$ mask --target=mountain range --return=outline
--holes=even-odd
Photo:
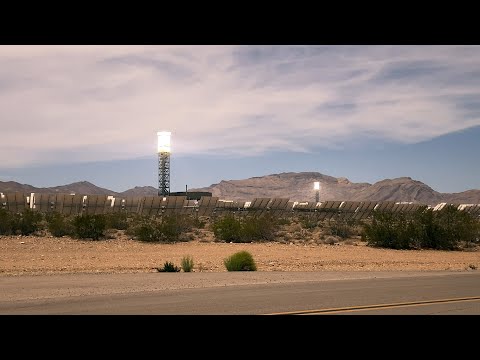
[[[367,183],[354,183],[343,177],[336,178],[316,172],[289,172],[239,180],[223,180],[218,183],[202,188],[188,189],[188,191],[205,191],[210,192],[221,199],[229,200],[250,201],[257,197],[282,198],[288,198],[292,201],[315,201],[315,192],[313,185],[315,181],[320,181],[320,201],[327,200],[350,201],[405,201],[430,205],[435,205],[442,202],[464,204],[480,204],[480,190],[474,189],[458,193],[441,193],[434,190],[426,184],[408,177],[381,180],[373,184]],[[115,192],[95,185],[86,181],[77,182],[66,185],[44,188],[37,188],[33,186],[12,181],[4,182],[0,181],[0,192],[70,193],[85,194],[110,195],[123,197],[132,196],[157,196],[157,188],[150,186],[138,186],[123,192]]]

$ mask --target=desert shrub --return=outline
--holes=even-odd
[[[429,248],[436,249],[436,243],[441,233],[441,230],[439,225],[435,218],[436,215],[431,208],[429,209],[424,208],[420,211],[415,212],[412,216],[416,220],[417,236],[414,241],[413,244],[415,248]]]
[[[5,209],[0,209],[0,235],[10,235],[14,233],[13,214],[9,212]]]
[[[292,223],[290,219],[286,218],[278,218],[276,222],[278,226],[279,225],[281,226],[286,225],[290,225]]]
[[[429,239],[428,245],[434,249],[451,250],[459,248],[459,242],[474,243],[478,242],[479,235],[478,228],[478,221],[469,214],[464,211],[460,211],[455,206],[447,205],[442,210],[435,212],[434,221],[434,229],[437,231],[432,234],[433,239]]]
[[[152,242],[174,242],[182,240],[189,240],[193,237],[186,236],[180,237],[181,234],[192,229],[193,220],[187,216],[175,215],[166,216],[165,214],[160,220],[144,217],[140,223],[131,226],[128,231],[141,241]]]
[[[106,226],[107,229],[126,230],[128,226],[128,218],[126,213],[124,212],[116,212],[118,213],[113,213],[105,214]]]
[[[374,213],[371,224],[365,224],[363,237],[370,245],[398,249],[425,248],[444,250],[453,250],[458,249],[460,243],[472,244],[479,241],[479,222],[469,214],[459,210],[455,206],[448,205],[438,212],[424,207],[410,214]]]
[[[241,242],[260,241],[270,241],[274,239],[275,235],[275,219],[268,215],[264,216],[256,217],[250,217],[244,218],[241,224],[240,238],[244,241]]]
[[[379,212],[374,214],[371,224],[366,224],[364,230],[365,234],[365,238],[368,244],[373,246],[397,249],[410,249],[417,235],[416,233],[417,229],[412,220],[403,213],[394,214],[390,212]]]
[[[192,222],[192,227],[195,228],[200,229],[204,229],[206,224],[206,221],[198,218],[194,218]]]
[[[191,272],[194,266],[193,258],[190,256],[186,256],[182,258],[181,263],[181,268],[182,268],[184,272]]]
[[[157,271],[160,272],[178,272],[181,270],[171,262],[167,261],[166,263],[165,261],[163,268],[157,268]]]
[[[235,253],[229,257],[224,260],[224,265],[228,271],[256,271],[257,269],[255,262],[252,256],[249,252],[245,251],[242,251]]]
[[[212,226],[215,237],[228,242],[240,243],[256,241],[269,241],[274,239],[275,235],[275,229],[276,223],[274,219],[269,216],[253,217],[246,217],[242,219],[235,219],[234,216],[229,214],[216,220]]]
[[[235,219],[233,215],[228,214],[228,215],[218,218],[212,225],[213,231],[216,238],[229,242],[241,242],[241,223],[239,220]]]
[[[312,216],[304,215],[300,215],[299,217],[299,221],[303,229],[313,229],[317,227],[318,225],[318,221]]]
[[[43,219],[43,215],[42,214],[31,209],[25,209],[20,213],[13,214],[12,228],[13,232],[23,235],[30,235],[39,230],[41,230],[41,223]]]
[[[52,236],[56,237],[60,237],[68,235],[74,235],[74,227],[71,218],[65,216],[58,212],[53,212],[51,213],[47,213],[45,217],[47,222],[47,227]]]
[[[125,234],[131,236],[137,236],[137,233],[140,227],[145,223],[147,223],[153,221],[150,217],[145,216],[138,214],[127,214],[127,227],[125,230]]]
[[[138,240],[146,242],[158,242],[164,240],[163,237],[160,226],[157,222],[152,220],[148,221],[144,221],[141,223],[136,225],[129,228],[133,233],[133,234]]]
[[[455,206],[448,205],[439,211],[435,211],[425,208],[412,214],[415,231],[415,237],[412,243],[414,248],[426,248],[444,250],[452,250],[459,249],[459,243],[465,243],[470,244],[474,242],[478,239],[478,222],[469,214],[459,210]]]
[[[103,214],[83,214],[75,217],[73,221],[74,229],[74,233],[78,238],[85,239],[90,239],[97,240],[104,237],[106,228],[106,222],[105,218]]]
[[[191,230],[193,225],[193,221],[191,217],[183,215],[172,214],[174,215],[164,215],[161,221],[160,230],[163,235],[167,241],[179,241],[179,235],[184,232]]]
[[[327,230],[330,235],[337,236],[343,239],[345,239],[351,237],[354,233],[353,223],[349,221],[343,220],[339,220],[330,223]]]

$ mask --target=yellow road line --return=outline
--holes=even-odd
[[[327,313],[352,312],[355,311],[370,310],[386,308],[401,307],[414,306],[444,303],[467,301],[476,301],[480,300],[480,296],[475,296],[473,297],[456,298],[446,299],[430,300],[422,301],[418,301],[399,303],[368,305],[346,307],[310,310],[284,312],[265,314],[266,315],[292,315],[311,314],[316,313],[320,314]]]

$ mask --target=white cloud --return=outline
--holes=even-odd
[[[471,100],[479,97],[480,88],[480,46],[333,46],[319,47],[289,46],[198,46],[0,46],[0,167],[21,166],[43,162],[104,160],[136,157],[156,153],[156,130],[164,129],[172,131],[172,150],[178,154],[201,153],[232,153],[249,155],[284,148],[306,151],[318,145],[333,146],[371,135],[391,141],[413,143],[480,124],[480,105]],[[462,98],[470,99],[467,107]]]

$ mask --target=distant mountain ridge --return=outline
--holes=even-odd
[[[315,201],[315,192],[313,188],[313,182],[320,181],[320,200],[357,201],[405,201],[431,205],[435,205],[442,202],[459,203],[480,203],[480,190],[474,189],[458,193],[441,193],[434,190],[426,184],[408,177],[403,177],[392,179],[384,179],[373,184],[367,183],[354,183],[343,177],[336,178],[316,172],[304,172],[296,173],[290,172],[257,177],[241,180],[224,180],[219,183],[204,188],[190,189],[194,191],[209,191],[214,196],[226,199],[244,201],[251,200],[256,197],[279,197],[288,198],[293,201]]]
[[[86,194],[107,195],[111,195],[118,194],[110,190],[99,187],[89,182],[85,181],[77,182],[65,185],[52,187],[42,188],[37,188],[27,184],[21,184],[13,181],[3,182],[0,181],[0,192],[23,192],[28,193],[32,192],[39,193],[71,193]]]
[[[431,205],[435,205],[442,202],[459,203],[480,203],[480,190],[474,189],[458,193],[441,193],[434,190],[422,182],[406,177],[391,179],[384,179],[373,184],[367,183],[354,183],[343,177],[336,178],[316,172],[290,172],[238,180],[225,180],[207,187],[190,189],[188,191],[204,191],[211,192],[213,196],[228,200],[250,201],[257,197],[271,197],[288,198],[293,201],[315,201],[315,192],[313,188],[313,183],[318,180],[321,186],[320,191],[320,200],[357,201],[405,201]],[[157,195],[158,190],[151,186],[137,186],[122,192],[115,192],[95,185],[86,181],[76,182],[71,184],[46,188],[37,188],[27,184],[21,184],[13,181],[5,182],[0,182],[0,192],[25,192],[50,193],[54,192],[122,196],[153,196]]]
[[[23,192],[28,193],[32,192],[39,193],[68,193],[100,195],[127,196],[146,196],[157,195],[158,189],[151,186],[145,186],[141,187],[137,186],[123,192],[117,192],[104,188],[99,187],[87,181],[75,182],[70,184],[59,186],[43,188],[37,188],[27,184],[22,184],[12,181],[4,182],[0,181],[0,192]]]

